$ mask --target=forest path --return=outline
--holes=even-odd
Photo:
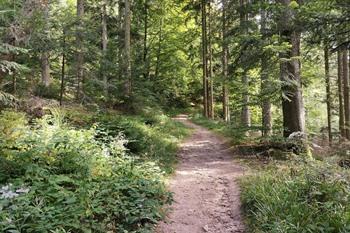
[[[186,115],[180,115],[175,119],[194,129],[193,134],[181,144],[180,150],[178,155],[180,160],[175,175],[170,182],[170,189],[174,194],[174,203],[171,211],[166,221],[159,224],[156,230],[157,233],[200,233],[204,232],[215,233],[239,233],[244,232],[244,228],[241,216],[240,205],[240,191],[237,182],[237,178],[243,174],[243,169],[238,165],[234,163],[232,154],[225,143],[223,139],[208,130],[189,121]]]

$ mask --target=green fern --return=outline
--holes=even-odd
[[[17,104],[18,100],[12,95],[8,93],[6,93],[2,91],[0,91],[0,106],[9,106],[13,107]]]

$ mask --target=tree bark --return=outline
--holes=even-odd
[[[222,25],[222,49],[223,49],[222,53],[223,57],[222,56],[223,76],[223,84],[222,82],[223,90],[222,106],[223,108],[223,115],[225,122],[230,122],[229,98],[229,94],[227,82],[228,76],[228,54],[227,33],[227,21],[226,17],[227,17],[226,13],[227,9],[227,4],[226,0],[223,0]]]
[[[41,54],[41,80],[45,87],[48,87],[51,83],[50,69],[49,56],[49,52],[47,48],[45,48],[45,52],[44,50]],[[45,26],[44,26],[47,32],[48,31],[49,21],[49,1],[43,1],[43,15]]]
[[[283,121],[284,131],[284,138],[295,132],[305,132],[305,113],[303,101],[300,72],[300,61],[298,58],[300,55],[300,47],[301,33],[295,29],[293,20],[295,12],[290,7],[291,0],[278,0],[284,5],[285,9],[282,15],[281,15],[279,28],[282,41],[289,43],[292,46],[280,54],[280,76],[282,83],[282,91],[283,95],[282,102]]]
[[[348,53],[347,49],[344,49],[342,56],[343,62],[342,60],[343,70],[343,78],[344,98],[344,106],[345,126],[345,135],[346,139],[350,140],[350,108],[349,89],[349,80],[348,61]]]
[[[83,32],[82,34],[83,29],[83,25],[84,7],[84,0],[77,0],[77,10],[78,26],[76,36],[76,44],[77,48],[76,57],[76,68],[77,88],[76,99],[80,101],[81,95],[83,92],[84,73],[84,69],[83,67],[84,63],[83,42]]]
[[[337,52],[338,70],[338,89],[339,107],[339,126],[340,136],[343,138],[347,137],[346,136],[345,128],[344,111],[344,106],[343,102],[344,98],[343,93],[343,71],[342,56],[342,52],[340,51]]]
[[[118,0],[118,23],[117,21],[118,29],[117,37],[118,39],[117,53],[118,59],[118,76],[121,81],[123,79],[124,59],[123,61],[124,45],[124,34],[123,17],[124,13],[122,3],[125,0]]]
[[[104,94],[107,101],[108,95],[108,78],[106,74],[106,66],[107,52],[108,40],[107,21],[107,0],[103,0],[103,4],[101,9],[102,11],[102,22],[101,20],[102,33],[101,37],[102,43],[102,74],[103,86]]]
[[[144,73],[143,75],[146,80],[149,76],[149,66],[147,58],[148,56],[148,46],[147,48],[148,40],[148,7],[149,9],[148,3],[149,5],[148,0],[144,0],[144,37],[143,54]]]
[[[125,88],[125,95],[127,98],[131,96],[132,90],[132,86],[131,59],[131,16],[130,1],[132,0],[125,0],[125,11],[124,18],[125,16],[124,23],[124,51],[125,59],[124,70],[126,77],[124,88]]]
[[[163,18],[161,18],[160,21],[160,27],[159,32],[158,45],[156,59],[155,75],[155,79],[158,79],[159,75],[160,65],[160,58],[162,46],[163,36]]]
[[[208,100],[209,108],[208,106],[209,112],[209,117],[210,119],[214,119],[215,118],[214,99],[214,95],[213,80],[214,76],[213,71],[213,59],[212,42],[212,38],[211,40],[212,34],[212,29],[211,20],[212,22],[211,13],[211,0],[209,0],[208,3],[208,20],[209,18],[208,27],[208,63],[209,65],[208,70],[209,68],[208,75],[209,75],[208,82]]]
[[[250,127],[251,125],[251,117],[249,105],[250,98],[249,95],[249,79],[247,74],[247,70],[245,70],[243,75],[242,78],[243,93],[242,98],[242,107],[241,120],[244,127]],[[247,34],[247,26],[245,25],[248,20],[248,16],[244,9],[246,6],[246,0],[240,0],[240,5],[241,9],[240,16],[240,22],[241,26],[243,29],[243,33]]]
[[[328,133],[328,137],[329,143],[331,146],[332,142],[332,115],[331,111],[332,107],[331,90],[330,81],[330,75],[329,56],[329,46],[328,42],[325,42],[324,54],[325,64],[325,78],[326,90],[326,94],[327,114],[327,119]]]
[[[60,94],[60,106],[64,105],[63,104],[63,97],[65,89],[65,72],[66,54],[66,50],[65,52],[66,46],[66,33],[64,29],[63,31],[63,42],[62,49],[63,47],[62,56],[61,73],[61,77]]]
[[[206,14],[207,16],[206,9],[206,0],[201,0],[201,4],[202,22],[202,62],[203,82],[203,113],[204,117],[209,117],[208,100],[208,85],[207,62],[207,24],[206,26],[207,19]]]
[[[261,82],[262,104],[262,135],[265,136],[271,136],[272,134],[272,120],[271,103],[270,98],[266,96],[269,92],[269,86],[271,85],[269,81],[268,66],[267,58],[262,56],[261,61]],[[261,11],[261,32],[264,42],[266,39],[266,22],[267,14],[266,12],[263,8]]]

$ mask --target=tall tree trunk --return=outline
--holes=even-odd
[[[328,135],[329,143],[331,146],[332,142],[332,115],[331,111],[332,107],[331,90],[330,81],[330,76],[329,57],[329,45],[327,41],[326,40],[324,49],[325,69],[325,75],[326,93],[326,97],[327,111],[327,115]]]
[[[305,113],[304,109],[300,74],[300,60],[296,58],[300,56],[300,47],[301,33],[297,31],[294,26],[294,22],[292,20],[295,13],[290,6],[291,0],[278,0],[284,5],[285,9],[282,15],[281,15],[279,28],[282,41],[290,44],[292,47],[284,52],[280,53],[281,62],[280,63],[280,73],[282,84],[282,90],[284,98],[282,98],[283,125],[284,127],[284,138],[295,132],[305,132]]]
[[[102,19],[101,23],[102,31],[101,39],[102,43],[102,72],[103,86],[104,94],[107,101],[108,95],[108,78],[106,74],[106,66],[107,52],[108,40],[107,21],[107,0],[103,0],[102,11]]]
[[[61,73],[61,78],[60,95],[60,106],[62,106],[63,102],[63,97],[65,89],[65,72],[66,54],[66,33],[64,29],[63,32],[63,42],[62,49],[63,47],[62,56]]]
[[[269,79],[267,58],[263,57],[261,59],[261,83],[262,105],[262,129],[263,127],[262,134],[264,136],[271,136],[272,134],[272,121],[271,102],[269,97],[266,96],[269,94],[269,86],[271,85]],[[263,41],[265,41],[267,36],[266,35],[266,22],[267,14],[265,9],[261,9],[261,33],[263,37]]]
[[[209,65],[208,70],[208,77],[209,75],[208,82],[208,102],[209,108],[208,106],[209,112],[209,117],[210,119],[214,119],[215,115],[214,102],[214,97],[213,78],[214,78],[213,71],[213,60],[212,41],[212,27],[211,23],[212,19],[211,12],[211,0],[209,0],[208,3],[208,17],[209,21],[208,26],[208,63]]]
[[[342,59],[343,59],[342,63],[343,67],[343,78],[344,98],[344,107],[345,125],[345,133],[346,139],[350,140],[350,108],[349,89],[349,71],[348,62],[348,50],[345,48],[342,54]]]
[[[344,107],[343,100],[344,102],[343,87],[343,74],[342,55],[342,51],[337,51],[338,70],[338,89],[339,107],[339,126],[340,136],[343,138],[347,137],[346,136],[345,128],[344,111]]]
[[[241,119],[243,126],[248,127],[250,127],[251,123],[251,119],[249,105],[250,98],[249,95],[249,79],[247,74],[247,70],[246,69],[242,77],[243,94],[242,97],[242,108]],[[240,16],[240,22],[241,26],[244,30],[243,29],[243,33],[247,34],[247,25],[245,25],[248,20],[248,16],[246,12],[245,13],[246,3],[247,5],[246,0],[240,0],[240,5],[241,9]]]
[[[77,86],[77,90],[76,97],[79,101],[83,92],[84,71],[84,66],[83,68],[84,63],[83,42],[83,32],[82,34],[83,29],[83,25],[84,7],[84,1],[86,0],[77,0],[77,9],[78,27],[76,35],[76,44],[77,48],[76,57],[76,70]]]
[[[144,37],[143,54],[144,73],[143,75],[146,80],[149,76],[149,66],[147,58],[148,54],[148,46],[147,48],[148,40],[148,3],[149,5],[148,1],[150,0],[144,0]]]
[[[206,9],[206,0],[201,0],[201,4],[202,22],[202,62],[203,82],[203,115],[206,117],[210,116],[209,115],[208,102],[208,85],[207,62],[207,19],[206,14],[207,16]]]
[[[222,82],[223,90],[223,96],[222,103],[223,111],[223,115],[225,122],[230,122],[229,98],[229,94],[227,82],[228,76],[228,54],[227,33],[227,21],[226,17],[227,17],[226,13],[227,9],[227,4],[226,0],[223,0],[223,4],[222,21],[222,45],[223,53],[222,51],[223,58],[222,56],[223,76],[223,84]]]
[[[41,80],[44,85],[44,86],[48,87],[49,86],[51,82],[50,69],[49,56],[49,52],[47,48],[45,48],[45,52],[44,50],[41,54]],[[45,24],[45,28],[48,32],[49,22],[49,1],[43,1],[43,16]]]
[[[118,44],[117,49],[118,49],[117,53],[118,57],[118,76],[121,81],[123,77],[124,62],[123,58],[124,46],[124,34],[123,19],[124,13],[123,8],[123,4],[121,3],[125,0],[118,0],[118,23],[117,21],[118,29],[117,37],[118,39]]]
[[[126,75],[125,86],[124,85],[125,91],[125,96],[130,98],[132,91],[131,62],[131,10],[130,8],[131,0],[125,0],[125,11],[124,18],[125,16],[124,23],[124,50],[125,60],[124,71]]]
[[[160,58],[162,46],[163,36],[163,18],[161,18],[160,21],[160,27],[159,32],[158,45],[156,59],[155,75],[155,79],[158,79],[159,75],[160,65]]]
[[[12,79],[13,89],[13,95],[17,95],[17,74],[15,70],[12,75]]]

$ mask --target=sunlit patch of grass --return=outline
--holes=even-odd
[[[285,162],[273,163],[266,167],[261,171],[253,173],[243,178],[241,182],[242,192],[241,196],[244,212],[247,218],[247,222],[250,232],[267,232],[265,233],[290,232],[349,232],[350,228],[350,206],[349,202],[350,198],[350,193],[349,172],[338,168],[332,164],[316,161],[299,162],[289,161]]]

